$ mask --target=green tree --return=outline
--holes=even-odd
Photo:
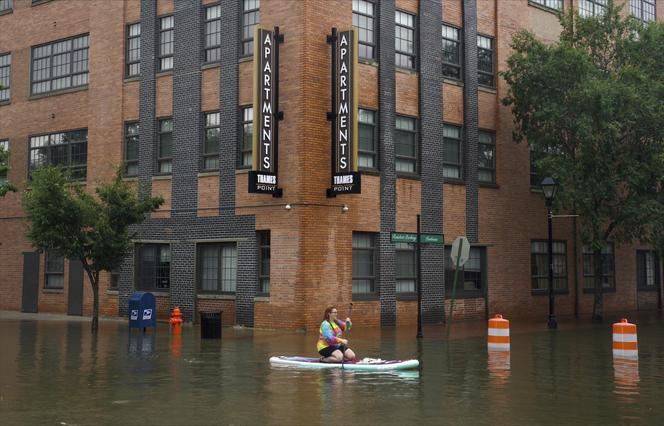
[[[4,149],[4,147],[0,145],[0,198],[4,197],[8,192],[15,192],[16,188],[6,180],[9,167],[9,155],[8,151]]]
[[[83,186],[70,180],[69,174],[64,168],[44,167],[33,172],[27,190],[24,194],[23,203],[28,222],[27,236],[34,246],[40,250],[57,252],[67,258],[80,260],[89,279],[93,292],[92,332],[96,333],[98,326],[99,302],[99,276],[101,271],[111,271],[120,265],[131,244],[129,226],[143,222],[146,214],[156,210],[164,201],[161,197],[139,200],[134,190],[123,180],[120,171],[112,182],[99,185],[95,190],[96,196],[86,192]]]
[[[542,158],[537,163],[544,173],[551,175],[560,183],[560,189],[556,201],[557,207],[579,213],[581,240],[593,250],[594,288],[593,321],[602,321],[602,247],[611,242],[621,244],[639,240],[649,240],[657,231],[656,222],[662,219],[664,199],[659,193],[664,175],[664,24],[658,23],[642,26],[632,19],[621,17],[621,9],[611,0],[601,17],[581,18],[573,11],[560,17],[562,32],[558,42],[547,46],[529,32],[518,32],[512,39],[513,52],[508,59],[506,72],[502,73],[510,89],[502,104],[511,107],[515,122],[514,139],[518,142],[527,141],[534,153]]]

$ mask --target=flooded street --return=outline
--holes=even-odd
[[[393,373],[305,370],[270,367],[268,357],[275,355],[315,355],[316,334],[224,328],[222,340],[200,340],[198,327],[186,326],[180,339],[171,337],[166,324],[159,324],[156,333],[129,332],[125,321],[102,321],[98,338],[91,338],[89,320],[25,319],[14,313],[0,313],[0,334],[3,339],[0,354],[0,415],[4,424],[305,424],[309,425],[354,424],[402,425],[407,424],[491,425],[532,424],[661,424],[664,420],[664,323],[655,317],[638,319],[639,363],[614,362],[611,350],[611,320],[597,327],[586,323],[562,322],[558,331],[549,332],[544,323],[520,328],[513,324],[510,357],[487,355],[485,323],[455,323],[450,338],[440,326],[424,327],[424,340],[416,341],[414,327],[391,329],[353,329],[350,342],[360,357],[420,359],[420,369]]]

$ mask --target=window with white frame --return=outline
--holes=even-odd
[[[548,255],[548,241],[542,240],[533,240],[531,243],[531,280],[532,290],[548,290],[548,285],[549,262]],[[567,262],[566,241],[553,241],[553,290],[566,291],[568,287],[567,280]]]
[[[443,177],[451,179],[462,179],[462,128],[459,126],[444,124],[443,129]]]
[[[656,7],[655,0],[630,0],[629,7],[630,5],[630,12],[631,16],[644,23],[648,23],[656,20]]]
[[[486,264],[487,266],[486,253],[486,247],[470,247],[469,258],[458,273],[457,280],[457,284],[455,296],[465,298],[481,297],[485,288],[487,279]],[[452,295],[453,288],[455,269],[454,265],[451,261],[451,246],[445,246],[445,292],[448,297]]]
[[[0,102],[10,100],[11,96],[11,53],[0,55]]]
[[[376,262],[377,257],[376,248],[377,234],[373,233],[359,232],[353,232],[352,237],[352,291],[353,295],[362,294],[373,294],[377,293],[376,280]]]
[[[613,244],[611,243],[601,249],[602,265],[602,276],[601,278],[603,290],[611,290],[615,289],[615,273],[614,250]],[[594,279],[595,275],[594,264],[594,254],[590,247],[583,245],[583,261],[584,283],[584,291],[588,292],[592,292],[594,288]]]
[[[126,62],[126,68],[125,72],[127,77],[137,76],[140,75],[140,67],[141,45],[140,41],[141,27],[140,23],[135,23],[127,26]]]
[[[13,0],[0,0],[0,12],[8,11],[12,10],[13,6]]]
[[[478,83],[481,85],[491,87],[495,87],[494,51],[494,38],[485,36],[479,35],[477,36],[478,50]]]
[[[198,247],[198,271],[199,281],[198,288],[200,293],[235,293],[237,281],[237,248],[235,243],[223,243],[221,244],[200,244]]]
[[[220,112],[213,112],[204,114],[205,122],[202,158],[203,162],[202,166],[203,170],[219,170],[219,148],[220,126]]]
[[[415,32],[415,16],[398,10],[395,10],[395,66],[403,68],[412,69],[416,69],[416,55]]]
[[[158,62],[158,70],[161,71],[169,70],[173,69],[174,39],[174,16],[167,16],[159,18],[159,39]]]
[[[659,288],[660,284],[660,266],[659,257],[656,251],[650,250],[637,250],[636,254],[637,274],[637,288],[642,290],[655,289]]]
[[[253,107],[242,107],[242,120],[241,124],[242,128],[242,134],[241,145],[239,151],[240,158],[239,159],[239,167],[251,167],[253,159]]]
[[[395,273],[396,283],[396,293],[415,293],[417,289],[416,262],[416,253],[414,244],[397,242],[395,245],[396,267]]]
[[[9,167],[8,159],[8,155],[6,164],[0,163],[0,186],[1,186],[7,183],[8,165]],[[0,151],[8,153],[9,149],[9,140],[0,140]]]
[[[139,156],[139,123],[137,122],[125,123],[125,176],[138,176]]]
[[[253,54],[254,32],[256,26],[260,21],[260,0],[243,0],[242,27],[242,53],[246,56]]]
[[[585,17],[601,16],[605,12],[608,0],[580,0],[579,5],[579,12],[580,16]]]
[[[443,24],[442,27],[443,75],[446,78],[457,80],[463,80],[462,69],[462,48],[461,29],[445,24]]]
[[[213,5],[205,9],[205,38],[204,42],[205,54],[205,62],[216,62],[220,60],[221,56],[221,5]]]
[[[552,10],[561,11],[563,10],[563,0],[530,0],[528,1],[532,4],[536,4]]]
[[[496,168],[495,157],[496,144],[495,146],[495,133],[493,132],[480,130],[478,134],[479,138],[478,161],[478,181],[486,183],[495,183],[496,180],[495,175]]]
[[[377,162],[376,112],[374,111],[363,109],[358,109],[358,130],[359,136],[358,159],[360,168],[375,169]]]
[[[88,84],[89,73],[88,68],[88,55],[89,37],[87,34],[38,46],[32,47],[31,94],[41,94],[76,87],[84,86]]]
[[[29,137],[29,170],[32,171],[43,166],[60,166],[69,169],[72,179],[79,180],[85,180],[87,176],[87,156],[88,134],[87,129],[74,130]]]
[[[352,7],[353,14],[352,21],[353,26],[358,30],[358,58],[375,59],[374,53],[375,53],[375,6],[372,1],[364,0],[352,0]]]
[[[50,252],[46,252],[45,269],[45,277],[44,288],[49,289],[64,289],[64,257],[56,253]]]
[[[415,174],[419,171],[417,165],[418,159],[417,133],[416,128],[416,118],[397,116],[395,130],[395,164],[396,172],[411,174]]]
[[[142,244],[138,246],[138,256],[137,289],[147,291],[167,291],[170,287],[170,273],[171,257],[170,246],[167,244]]]
[[[157,157],[158,173],[163,174],[169,174],[172,172],[173,152],[173,122],[172,118],[168,118],[159,120],[159,128]]]

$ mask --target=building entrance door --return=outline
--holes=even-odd
[[[35,252],[23,252],[23,274],[22,299],[21,312],[27,312],[34,313],[38,312],[38,299],[39,277],[39,253]]]
[[[83,277],[84,275],[83,266],[81,262],[77,260],[69,260],[69,272],[68,295],[68,315],[82,316],[83,312]]]

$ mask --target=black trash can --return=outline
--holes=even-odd
[[[206,339],[221,339],[222,311],[213,312],[207,311],[209,312],[200,312],[201,338]]]

